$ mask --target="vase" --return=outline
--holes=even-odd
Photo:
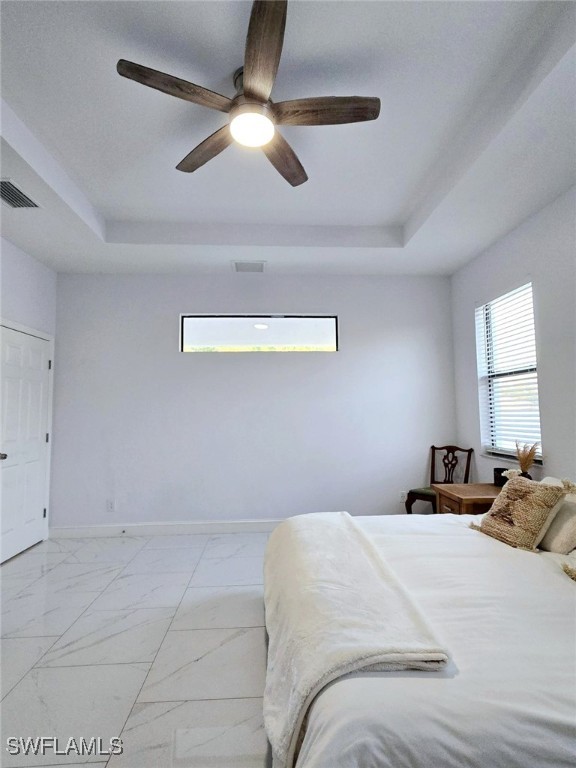
[[[526,472],[521,472],[519,477],[523,477],[527,479],[532,480],[532,476],[528,473]]]
[[[506,467],[501,468],[494,468],[493,473],[493,484],[499,487],[503,487],[508,480],[508,478],[501,473],[506,472]]]

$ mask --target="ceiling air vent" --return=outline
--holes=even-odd
[[[235,271],[244,273],[248,272],[255,273],[260,273],[264,272],[265,261],[234,261],[233,264]]]
[[[3,202],[7,203],[11,208],[36,208],[40,207],[9,180],[0,180],[0,196]]]

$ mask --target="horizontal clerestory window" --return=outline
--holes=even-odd
[[[264,315],[181,315],[180,348],[181,352],[334,352],[338,350],[338,324],[336,316]]]

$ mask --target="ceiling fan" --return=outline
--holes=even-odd
[[[277,125],[298,125],[311,126],[340,124],[375,120],[380,112],[380,99],[370,97],[315,97],[273,103],[270,99],[281,55],[286,20],[287,0],[255,0],[252,6],[245,48],[244,66],[234,73],[234,83],[237,93],[233,99],[173,76],[121,59],[117,65],[117,71],[122,76],[182,99],[229,114],[229,123],[212,134],[188,154],[176,167],[180,171],[193,172],[224,150],[235,140],[244,146],[260,147],[278,172],[294,187],[306,182],[308,177],[295,153],[276,128]]]

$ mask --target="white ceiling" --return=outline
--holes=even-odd
[[[309,182],[293,189],[279,176],[262,153],[233,146],[192,175],[179,173],[174,166],[197,144],[226,121],[226,115],[175,99],[117,76],[115,64],[122,57],[167,72],[232,96],[232,73],[242,62],[250,2],[2,2],[2,178],[10,177],[43,207],[35,211],[13,211],[2,205],[3,232],[10,240],[60,271],[229,271],[231,259],[266,259],[267,271],[342,273],[450,273],[573,184],[576,180],[574,3],[515,2],[293,2],[289,4],[284,50],[274,90],[274,101],[316,95],[368,95],[382,99],[381,115],[376,122],[346,126],[282,128],[309,174]]]

